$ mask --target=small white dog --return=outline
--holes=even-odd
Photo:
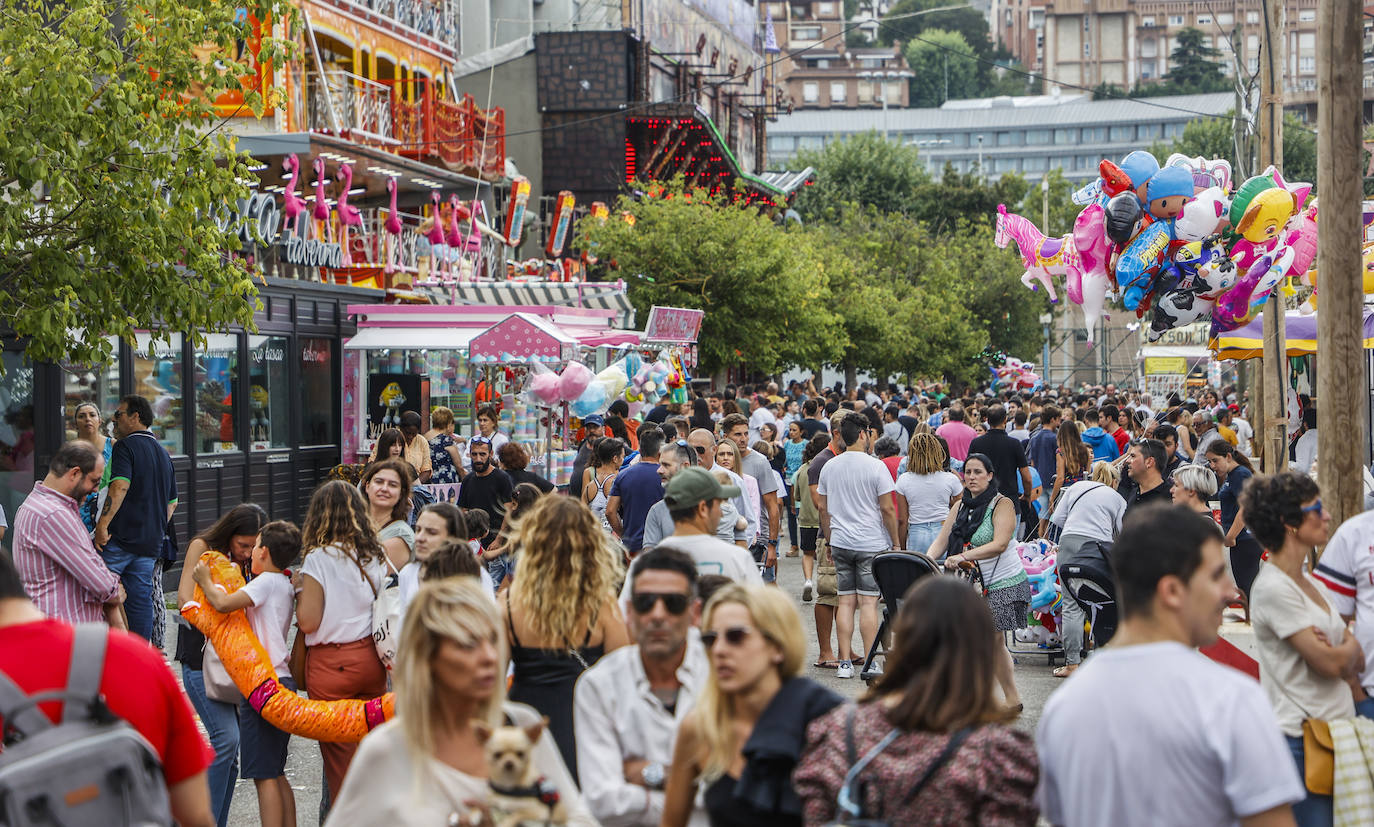
[[[558,788],[538,774],[533,762],[533,749],[548,722],[546,718],[527,727],[503,726],[494,728],[483,722],[475,722],[473,726],[483,744],[489,771],[490,803],[494,822],[497,827],[516,827],[521,824],[566,825],[566,812]]]

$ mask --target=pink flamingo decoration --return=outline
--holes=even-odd
[[[402,229],[397,207],[398,192],[395,177],[388,177],[386,186],[389,196],[389,209],[388,216],[384,224],[384,229],[387,234],[386,245],[386,261],[384,272],[388,274],[396,273],[397,265],[399,239]]]
[[[449,227],[446,240],[449,248],[450,258],[448,273],[451,281],[454,274],[452,258],[453,253],[460,250],[463,244],[463,235],[459,227],[459,221],[468,218],[471,214],[469,210],[463,206],[457,194],[452,194],[449,199],[450,207]]]
[[[331,223],[329,222],[330,210],[326,200],[324,191],[326,164],[324,158],[316,158],[312,164],[316,175],[314,186],[314,200],[312,216],[317,223],[316,238],[320,237],[319,227],[323,226],[328,241],[333,242],[333,233]]]
[[[304,213],[306,208],[306,201],[298,196],[296,190],[300,172],[300,163],[297,155],[291,154],[284,159],[283,164],[288,173],[288,179],[283,195],[284,230],[288,226],[294,234],[299,237],[301,233],[301,217]]]
[[[471,216],[468,226],[468,232],[461,240],[464,264],[471,260],[472,278],[475,282],[478,277],[477,267],[479,260],[482,240],[478,224],[481,216],[484,215],[484,207],[480,200],[474,199],[470,208]]]
[[[349,227],[353,226],[362,227],[363,222],[360,210],[356,207],[348,204],[349,192],[353,178],[352,167],[349,163],[340,166],[338,173],[341,183],[340,193],[338,197],[336,211],[339,219],[343,261],[345,266],[351,266],[353,262],[350,246]]]
[[[441,206],[441,197],[439,192],[436,190],[431,192],[432,212],[430,218],[430,227],[426,233],[426,237],[430,245],[430,270],[432,274],[431,279],[437,280],[447,256],[443,259],[439,259],[439,247],[445,245],[445,233],[442,225]]]

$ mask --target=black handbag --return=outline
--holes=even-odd
[[[846,753],[850,768],[841,787],[837,802],[837,819],[828,823],[824,827],[889,827],[890,822],[883,818],[874,818],[867,813],[864,805],[866,785],[860,780],[860,776],[869,763],[902,733],[896,727],[886,734],[882,740],[856,761],[856,749],[853,730],[856,707],[851,705],[846,716]],[[967,727],[955,732],[940,753],[899,803],[897,810],[904,809],[912,802],[933,777],[949,760],[972,732],[972,728]]]

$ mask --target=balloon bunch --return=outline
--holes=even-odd
[[[1055,546],[1047,540],[1041,539],[1017,544],[1016,549],[1030,582],[1032,597],[1030,605],[1031,613],[1031,626],[1023,642],[1037,642],[1044,646],[1057,645],[1058,639],[1059,613],[1064,599],[1060,591],[1057,569]]]
[[[662,351],[653,362],[645,362],[637,352],[630,352],[595,374],[586,366],[576,362],[570,363],[560,375],[540,363],[532,363],[521,397],[528,403],[544,407],[567,403],[572,414],[581,418],[606,410],[612,402],[622,398],[630,403],[632,415],[642,405],[656,403],[666,395],[674,402],[687,402],[687,386],[691,378],[684,369],[679,354]]]
[[[1090,344],[1108,294],[1139,317],[1151,311],[1150,340],[1157,340],[1166,330],[1210,318],[1213,333],[1231,330],[1253,318],[1269,295],[1286,279],[1306,273],[1315,259],[1317,240],[1317,202],[1304,208],[1312,185],[1287,182],[1274,166],[1247,180],[1232,192],[1232,167],[1227,160],[1171,155],[1163,166],[1148,152],[1134,151],[1117,163],[1104,159],[1099,166],[1100,177],[1073,194],[1073,201],[1084,206],[1070,235],[1047,239],[1030,221],[999,206],[994,241],[1000,248],[1015,240],[1026,270],[1021,281],[1034,290],[1044,286],[1052,301],[1058,301],[1052,277],[1064,275],[1070,301],[1081,307]]]
[[[1034,391],[1040,389],[1043,384],[1043,380],[1035,371],[1035,364],[1008,357],[1002,366],[989,368],[993,375],[991,386],[993,391],[1006,390],[1011,390],[1015,391],[1026,390]]]

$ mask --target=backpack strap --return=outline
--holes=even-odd
[[[75,627],[67,685],[68,701],[64,704],[63,723],[74,722],[89,714],[100,699],[100,686],[107,646],[108,626],[100,623],[82,623]]]
[[[0,671],[0,715],[3,719],[6,735],[12,731],[26,738],[32,737],[54,725],[38,707],[37,700],[26,693],[7,675]]]

